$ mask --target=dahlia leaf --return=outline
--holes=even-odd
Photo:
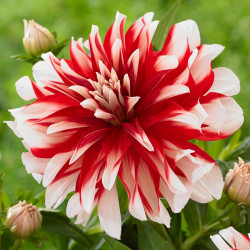
[[[246,161],[250,159],[249,153],[250,149],[250,137],[246,137],[248,138],[244,139],[242,143],[239,147],[232,151],[230,156],[228,156],[227,161],[233,160],[237,160],[238,158],[239,157],[240,157]]]
[[[194,235],[196,233],[201,230],[203,222],[206,216],[207,212],[208,209],[207,204],[200,204],[194,201],[190,200],[187,204],[183,210],[185,219],[187,223],[190,235]]]
[[[52,50],[52,52],[55,56],[59,54],[63,48],[67,46],[68,44],[68,39],[64,39],[64,40],[56,44]]]
[[[181,0],[177,0],[172,6],[162,19],[159,24],[154,35],[152,42],[155,48],[159,50],[161,49],[165,41],[169,30],[175,16],[176,15],[181,2]]]
[[[162,238],[147,222],[138,222],[138,229],[139,237],[138,235],[139,245],[139,249],[142,250],[157,250],[162,249],[169,250],[173,250],[169,243]]]
[[[92,244],[88,237],[79,227],[72,223],[71,223],[69,219],[59,212],[57,211],[50,210],[50,211],[46,210],[42,210],[41,213],[43,217],[42,228],[44,230],[60,234],[69,238],[71,238],[85,245],[90,247]]]
[[[238,131],[234,133],[226,147],[222,150],[219,156],[219,159],[224,160],[225,160],[230,156],[231,152],[237,148],[241,145],[240,138],[241,134],[241,130],[238,130]]]
[[[128,247],[117,240],[107,235],[105,235],[103,236],[106,241],[108,244],[110,248],[110,250],[130,250],[130,248],[128,248]]]

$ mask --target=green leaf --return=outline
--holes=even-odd
[[[225,177],[229,170],[230,169],[232,169],[234,164],[234,162],[232,161],[227,162],[227,161],[220,160],[216,160],[216,162],[220,168],[222,172],[223,177]]]
[[[138,222],[138,229],[139,237],[138,236],[139,243],[139,249],[142,250],[162,250],[160,249],[169,250],[173,250],[173,249],[168,242],[163,239],[147,222]]]
[[[201,230],[204,219],[205,220],[208,209],[208,208],[207,204],[200,204],[194,201],[190,200],[187,204],[183,210],[184,216],[188,226],[188,228],[190,235],[194,235],[196,233]]]
[[[241,218],[239,217],[241,217],[240,214],[240,205],[239,207],[236,203],[233,207],[229,216],[231,221],[234,226],[239,224]]]
[[[228,196],[224,196],[219,200],[218,200],[217,204],[217,208],[220,209],[225,209],[225,208],[231,201]]]
[[[125,188],[120,179],[118,177],[117,182],[117,193],[118,193],[120,209],[122,214],[126,213],[126,212],[128,208],[129,201],[127,193]]]
[[[169,235],[172,240],[175,244],[176,246],[180,244],[181,242],[181,213],[174,213],[169,209],[168,211],[170,215],[171,219],[171,225],[169,229],[168,230]]]
[[[56,56],[60,53],[62,49],[68,45],[68,39],[66,39],[56,44],[52,50],[52,53]]]
[[[76,225],[70,222],[70,220],[60,212],[53,210],[42,210],[40,211],[43,217],[42,225],[42,229],[44,230],[53,232],[73,239],[89,247],[93,244],[92,243],[89,238],[87,234],[86,234]]]
[[[238,160],[238,157],[240,157],[245,160],[250,160],[250,153],[249,155],[250,149],[250,137],[246,137],[248,138],[244,139],[240,146],[232,151],[231,153],[227,158],[227,160]]]
[[[42,60],[41,57],[31,57],[27,55],[23,54],[17,54],[19,55],[15,55],[9,56],[12,58],[17,60],[18,61],[27,62],[33,64],[34,64],[39,61]]]
[[[130,250],[130,248],[129,248],[125,245],[113,238],[107,235],[105,235],[103,236],[106,241],[108,244],[110,248],[110,250]]]
[[[238,148],[241,144],[241,142],[239,142],[239,141],[241,134],[241,130],[238,130],[238,131],[234,133],[227,145],[221,152],[218,158],[221,160],[226,160],[230,155],[234,149]]]
[[[246,212],[248,220],[248,224],[250,225],[250,207],[245,207]]]
[[[168,12],[165,15],[160,22],[154,35],[152,42],[155,48],[159,50],[161,49],[165,41],[169,30],[171,25],[180,5],[181,1],[182,0],[177,0],[172,6]]]

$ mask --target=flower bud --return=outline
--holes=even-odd
[[[240,157],[239,159],[239,164],[235,163],[234,169],[229,170],[229,171],[226,176],[224,188],[225,193],[227,194],[230,199],[239,205],[241,205],[250,206],[250,162],[244,164],[244,162]]]
[[[50,31],[44,27],[40,25],[33,20],[28,21],[24,19],[24,33],[23,44],[26,51],[29,55],[34,56],[38,56],[42,53],[50,51],[54,46],[56,41],[54,37]]]
[[[13,206],[9,208],[7,215],[6,221],[6,225],[9,227],[11,232],[17,236],[21,238],[26,238],[28,237],[39,229],[42,221],[42,217],[37,207],[32,205],[33,204],[27,204],[26,201],[20,201],[18,204]]]

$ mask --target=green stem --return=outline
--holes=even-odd
[[[15,239],[14,244],[11,248],[11,250],[17,250],[21,249],[22,243],[22,239]]]
[[[2,191],[3,177],[3,172],[1,172],[0,175],[0,211],[2,211]],[[2,245],[1,240],[1,233],[0,236],[0,250],[1,248],[1,243]],[[0,224],[2,224],[1,218],[0,220]]]
[[[180,250],[190,250],[197,240],[202,237],[210,230],[220,225],[220,221],[218,221],[212,224],[202,228],[201,230],[191,237],[186,239],[183,243],[180,248]]]
[[[210,223],[214,223],[214,222],[218,221],[230,213],[233,207],[234,206],[231,207],[217,217],[210,222]]]
[[[2,191],[3,177],[3,172],[1,172],[0,175],[0,212],[2,209]]]
[[[232,209],[232,207],[231,207],[217,217],[211,221],[209,225],[200,228],[202,229],[194,235],[189,238],[186,239],[183,243],[180,248],[180,250],[188,250],[192,248],[192,247],[198,239],[202,237],[210,230],[220,225],[220,220],[230,213]]]

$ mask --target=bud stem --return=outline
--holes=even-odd
[[[15,239],[14,244],[11,248],[11,250],[17,250],[21,249],[22,241],[22,239]]]
[[[3,176],[3,172],[1,172],[0,175],[0,213],[2,210],[2,190]],[[0,249],[1,247],[1,233],[0,235]],[[2,224],[1,218],[0,220],[0,224]]]
[[[0,175],[0,212],[2,209],[2,191],[3,177],[3,172],[1,172]]]

